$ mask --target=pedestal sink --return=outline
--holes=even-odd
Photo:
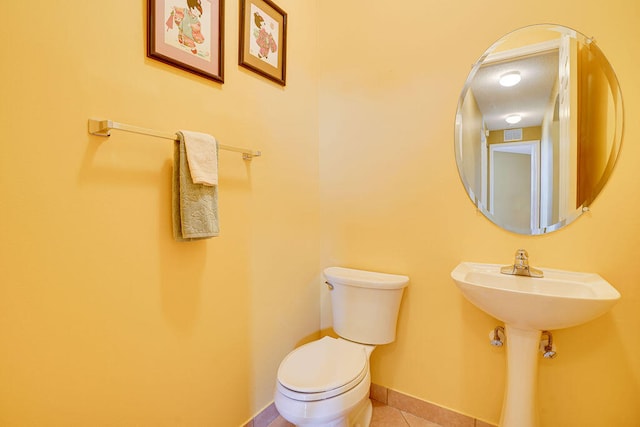
[[[507,380],[500,427],[538,427],[537,404],[537,372],[539,345],[542,331],[571,327],[590,321],[608,311],[620,298],[620,293],[602,277],[593,273],[582,273],[542,268],[545,277],[539,278],[500,274],[501,265],[463,262],[452,271],[451,276],[463,294],[470,302],[490,315],[504,322],[507,339]]]

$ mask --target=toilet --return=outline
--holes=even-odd
[[[275,396],[275,404],[281,416],[297,426],[352,427],[369,427],[372,409],[369,392],[371,381],[369,363],[370,356],[376,346],[393,342],[396,334],[396,325],[402,294],[409,281],[407,276],[374,272],[338,267],[328,267],[323,272],[330,291],[333,317],[333,328],[339,339],[327,336],[295,349],[284,358],[278,369]]]

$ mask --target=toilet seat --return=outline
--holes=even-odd
[[[328,399],[350,390],[359,384],[366,376],[369,370],[368,363],[368,355],[364,345],[351,342],[341,339],[336,339],[328,336],[307,344],[291,352],[281,363],[277,375],[278,379],[277,388],[284,395],[292,399],[300,401],[314,401]]]

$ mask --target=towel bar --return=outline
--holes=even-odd
[[[105,120],[89,119],[88,124],[89,133],[93,135],[109,137],[110,135],[110,130],[114,129],[151,136],[177,141],[177,135],[174,133],[159,131],[135,126],[110,120]],[[218,144],[219,149],[242,153],[245,160],[250,160],[254,157],[261,156],[261,152],[248,149]]]

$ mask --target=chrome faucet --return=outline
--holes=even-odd
[[[527,251],[523,249],[518,249],[515,254],[515,261],[513,265],[504,266],[499,270],[503,274],[525,276],[537,278],[543,277],[543,272],[540,270],[529,266],[528,255]]]

